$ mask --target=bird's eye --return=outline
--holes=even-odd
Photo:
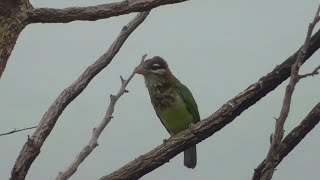
[[[163,67],[161,65],[157,64],[152,64],[151,69],[154,70],[163,69]]]

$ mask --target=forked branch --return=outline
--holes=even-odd
[[[278,157],[278,158],[274,165],[274,168],[276,168],[278,164],[282,161],[284,157],[288,155],[305,137],[319,122],[320,120],[320,103],[318,103],[310,112],[301,122],[298,126],[293,129],[282,141],[279,146],[279,150],[275,152],[274,156]],[[261,162],[261,163],[255,170],[253,175],[252,180],[260,180],[265,170],[267,164],[266,159]]]
[[[280,114],[278,118],[276,119],[275,130],[271,137],[271,142],[268,154],[266,158],[266,165],[261,175],[260,179],[265,180],[270,180],[272,177],[279,157],[275,156],[278,154],[279,149],[281,149],[280,145],[284,135],[284,124],[288,116],[290,109],[292,96],[296,85],[300,79],[299,70],[305,58],[306,52],[308,51],[310,44],[312,33],[315,26],[320,20],[319,11],[320,13],[320,5],[317,10],[316,14],[313,20],[309,25],[305,41],[301,49],[295,62],[291,68],[291,72],[289,84],[287,85]]]
[[[146,56],[147,55],[144,55],[139,65],[133,71],[127,80],[123,79],[120,75],[121,83],[122,83],[121,87],[116,95],[110,95],[110,102],[105,115],[98,127],[94,128],[92,136],[88,144],[81,151],[76,157],[75,159],[67,169],[62,172],[60,172],[56,178],[56,180],[66,180],[74,174],[79,166],[90,154],[94,149],[94,148],[98,146],[98,139],[102,132],[111,120],[113,118],[112,114],[113,114],[116,103],[118,100],[123,94],[129,92],[126,89],[127,84],[129,83],[135,74],[138,67],[142,65]]]
[[[11,180],[21,179],[25,179],[28,171],[33,162],[40,153],[40,149],[44,142],[51,132],[55,125],[55,124],[65,108],[84,90],[93,78],[111,62],[113,58],[118,52],[126,40],[129,36],[145,19],[148,16],[149,12],[144,12],[139,14],[125,26],[124,26],[119,35],[112,45],[110,47],[106,53],[101,56],[98,60],[91,65],[82,73],[80,77],[61,93],[44,115],[39,124],[36,130],[32,136],[28,140],[23,147],[16,161],[11,173]]]

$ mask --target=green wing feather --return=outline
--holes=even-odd
[[[180,89],[180,95],[182,98],[187,107],[187,110],[191,113],[193,117],[194,123],[196,123],[200,121],[200,116],[199,114],[197,105],[195,100],[194,99],[192,94],[188,88],[184,85],[180,83],[178,84],[180,84],[178,88]],[[196,146],[192,146],[184,151],[184,165],[189,168],[195,168],[195,167],[197,163],[197,159]]]
[[[192,115],[194,119],[194,123],[196,123],[200,121],[200,115],[198,111],[198,107],[195,100],[194,99],[192,94],[188,88],[184,85],[182,83],[178,83],[179,94],[183,100],[186,105],[188,110]]]

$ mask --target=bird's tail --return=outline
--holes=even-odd
[[[191,169],[195,168],[195,167],[197,163],[197,157],[196,146],[194,146],[190,147],[191,148],[185,150],[184,153],[184,165],[188,168],[193,168]]]

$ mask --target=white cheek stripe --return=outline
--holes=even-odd
[[[167,71],[164,69],[158,69],[156,70],[150,70],[154,73],[161,74],[163,74]]]

